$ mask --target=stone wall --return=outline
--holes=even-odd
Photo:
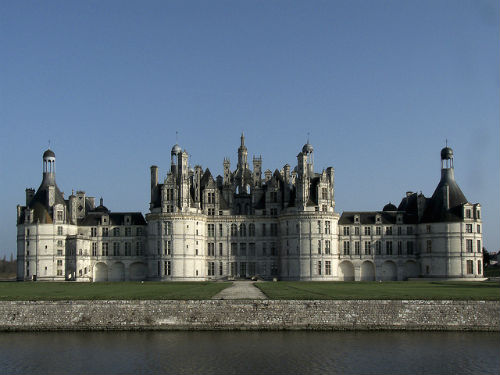
[[[147,301],[0,301],[0,330],[9,331],[36,330],[304,330],[463,330],[500,331],[500,301],[430,301],[422,300],[412,301],[370,300],[286,301],[264,300],[253,300]]]

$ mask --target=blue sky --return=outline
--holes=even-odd
[[[89,196],[102,197],[111,211],[148,211],[149,201],[149,165],[158,164],[163,179],[169,165],[171,147],[177,140],[191,154],[191,163],[209,167],[213,174],[221,174],[223,157],[229,157],[234,168],[240,133],[244,130],[250,155],[263,155],[263,169],[280,169],[286,162],[293,166],[308,133],[315,150],[316,171],[332,166],[336,169],[336,210],[379,210],[389,201],[398,204],[406,191],[420,191],[430,197],[440,178],[439,152],[447,140],[455,152],[456,179],[469,201],[483,204],[484,242],[489,251],[500,250],[499,155],[499,2],[494,0],[414,1],[26,1],[0,1],[0,144],[2,193],[0,197],[0,255],[16,252],[16,204],[24,204],[26,187],[37,188],[41,180],[41,156],[50,141],[57,158],[57,184],[68,196],[72,189],[85,190]]]

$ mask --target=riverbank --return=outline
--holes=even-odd
[[[409,300],[163,300],[81,301],[0,301],[0,330],[9,331],[106,330],[387,330],[500,331],[500,301]]]

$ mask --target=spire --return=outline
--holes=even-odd
[[[241,146],[242,148],[245,147],[245,139],[243,131],[240,138],[241,140],[240,148]]]

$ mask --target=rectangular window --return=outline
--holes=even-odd
[[[328,189],[326,188],[322,188],[322,198],[323,200],[327,200],[328,198]]]
[[[97,244],[96,242],[92,242],[92,256],[97,256]]]
[[[466,224],[466,233],[472,233],[472,224]]]
[[[481,240],[477,240],[477,252],[480,253],[482,252],[481,244]]]
[[[331,275],[331,261],[325,261],[325,274],[327,275]]]
[[[61,211],[57,211],[57,219],[58,221],[62,221],[63,219],[63,212]]]
[[[412,235],[413,233],[413,227],[408,226],[406,229],[407,236],[408,235]]]
[[[223,236],[223,224],[220,223],[219,226],[219,236]]]
[[[57,229],[57,235],[63,235],[63,228],[62,226],[58,226]]]
[[[210,237],[214,237],[215,235],[215,224],[208,224],[207,227],[208,236]]]
[[[426,225],[426,231],[427,233],[431,233],[431,225]]]
[[[125,256],[131,256],[131,244],[130,242],[126,242],[124,243],[125,251]]]
[[[398,255],[402,255],[402,241],[398,241],[397,245],[398,249],[397,248]]]
[[[102,236],[104,237],[108,237],[109,233],[109,228],[105,227],[106,228],[102,228]]]
[[[317,263],[317,273],[318,275],[322,275],[322,263],[323,262],[319,261]]]
[[[142,233],[142,228],[138,227],[137,229],[136,227],[136,236],[142,236],[143,232]]]
[[[366,235],[370,235],[371,233],[371,228],[369,227],[364,227],[364,234]]]
[[[467,264],[466,262],[467,268],[467,274],[473,274],[473,261],[471,260],[467,260]]]
[[[359,227],[355,227],[355,235],[359,235],[360,233]]]
[[[393,231],[392,233],[392,227],[386,227],[386,235],[392,235]]]
[[[246,250],[246,243],[240,243],[240,254],[238,255],[242,256],[246,256],[247,255]]]
[[[262,225],[262,236],[266,236],[266,225],[264,222]]]
[[[377,226],[376,229],[376,235],[381,235],[381,227]]]
[[[96,237],[97,235],[97,228],[93,227],[91,229],[91,237]]]
[[[392,255],[393,250],[393,246],[392,241],[387,241],[386,244],[386,255]]]
[[[219,275],[222,276],[223,274],[223,262],[219,262]]]
[[[381,241],[376,241],[376,255],[381,255]]]
[[[471,239],[467,239],[466,242],[466,250],[468,253],[472,253],[473,251],[473,240]]]
[[[349,234],[349,227],[343,227],[343,235],[348,236]]]
[[[481,226],[479,225],[477,225],[477,233],[481,233]]]
[[[136,255],[142,255],[142,243],[140,242],[136,242]]]
[[[241,277],[245,277],[247,273],[246,270],[246,268],[247,270],[246,265],[247,267],[246,262],[240,262],[240,275]]]
[[[364,254],[367,255],[371,255],[371,245],[369,241],[365,241],[364,244]]]
[[[344,241],[343,244],[343,254],[345,255],[349,255],[350,253],[350,242],[348,241]]]
[[[215,256],[215,243],[208,243],[208,256]]]
[[[63,274],[62,270],[57,270],[57,276],[62,276]]]
[[[103,242],[105,243],[102,243],[102,256],[108,256],[108,253],[109,247],[107,242]]]
[[[427,253],[431,253],[432,251],[432,240],[427,240],[426,243],[426,251]]]
[[[165,261],[164,264],[164,274],[167,276],[171,276],[171,261]]]
[[[318,240],[318,246],[317,248],[318,254],[322,254],[322,247],[321,249],[322,241],[320,240]]]
[[[278,211],[277,208],[271,208],[270,210],[270,214],[271,216],[275,216],[278,215]]]
[[[398,235],[402,235],[402,228],[401,227],[397,227],[397,233]]]
[[[329,255],[331,252],[331,246],[330,246],[331,244],[330,240],[325,240],[325,254]]]
[[[267,254],[267,243],[262,243],[262,256],[266,256]]]
[[[273,242],[271,244],[271,256],[275,256],[277,255],[276,250],[276,244],[277,243]]]
[[[57,266],[60,267],[62,266],[62,260],[57,260]]]
[[[477,263],[477,272],[480,276],[482,273],[482,269],[481,260],[478,260]]]
[[[355,241],[355,255],[360,255],[360,241]]]
[[[208,215],[211,216],[215,216],[215,208],[208,208]]]
[[[472,210],[468,209],[466,211],[466,218],[471,218],[471,211]]]
[[[277,223],[271,223],[271,236],[277,236],[278,234],[278,227]]]
[[[223,243],[219,243],[219,256],[223,256]]]
[[[413,255],[413,242],[411,241],[407,241],[406,246],[407,244],[407,254],[409,255]]]
[[[250,256],[255,256],[256,254],[255,247],[255,243],[250,243],[249,246]]]
[[[331,222],[329,221],[325,221],[325,234],[331,234]]]
[[[237,243],[231,243],[231,256],[236,256],[237,248]]]
[[[215,262],[208,262],[208,276],[214,276],[215,274]]]
[[[172,249],[172,242],[171,240],[167,240],[166,242],[165,240],[165,249],[166,255],[171,255]]]
[[[120,236],[120,229],[119,227],[115,227],[114,229],[113,227],[113,236],[117,237]]]
[[[115,256],[119,256],[120,254],[120,243],[118,242],[113,242],[113,255]]]

